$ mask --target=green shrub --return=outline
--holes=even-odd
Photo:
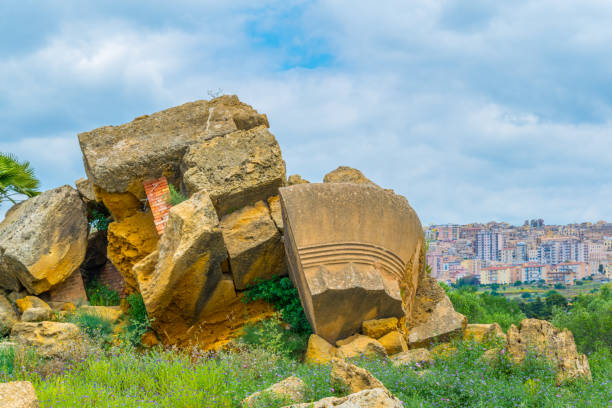
[[[170,192],[167,201],[171,206],[174,206],[179,204],[187,200],[187,197],[175,188],[174,185],[170,184],[169,186],[169,190]]]
[[[116,306],[120,304],[120,296],[118,292],[101,283],[97,281],[92,282],[87,284],[86,289],[87,296],[91,305],[96,306]]]
[[[311,334],[312,330],[302,307],[297,289],[294,287],[289,278],[285,277],[281,277],[266,281],[257,283],[246,291],[243,300],[247,302],[259,300],[263,300],[274,305],[277,311],[281,313],[282,320],[289,324],[294,331],[301,334]]]
[[[108,319],[95,313],[78,311],[67,317],[67,321],[75,324],[80,327],[80,329],[94,341],[100,343],[110,343],[113,331],[113,323]]]
[[[263,320],[255,324],[247,325],[244,329],[244,333],[240,340],[243,343],[249,346],[266,350],[272,353],[287,357],[296,357],[305,351],[309,335],[295,332],[284,327],[283,323],[278,315],[272,318]]]
[[[499,295],[485,293],[477,294],[474,289],[468,287],[464,287],[456,290],[452,290],[448,292],[449,297],[455,309],[466,316],[469,323],[492,323],[497,322],[506,331],[511,324],[517,324],[526,317],[521,311],[518,303],[514,301],[510,301],[504,297]]]
[[[124,339],[134,346],[140,346],[142,337],[151,327],[151,321],[148,316],[142,296],[138,293],[133,293],[126,298],[128,305],[128,310],[127,314],[128,320],[128,324],[124,332]]]

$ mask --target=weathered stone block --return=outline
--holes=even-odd
[[[367,184],[330,183],[326,184],[302,184],[280,189],[285,232],[285,246],[289,261],[292,280],[298,289],[303,307],[315,333],[331,342],[351,335],[360,329],[363,321],[391,317],[401,317],[411,311],[420,270],[425,266],[421,255],[424,239],[421,223],[405,198]]]
[[[236,289],[242,290],[255,283],[259,280],[267,280],[287,273],[284,250],[280,234],[272,219],[268,208],[262,200],[252,206],[248,206],[225,216],[221,221],[220,226],[223,234],[223,238],[229,255],[230,268],[233,276]]]
[[[88,224],[85,207],[77,191],[71,187],[66,185],[43,193],[19,204],[8,211],[5,218],[0,225],[0,285],[11,290],[19,290],[19,281],[30,293],[39,294],[48,290],[68,278],[83,262],[87,245]]]

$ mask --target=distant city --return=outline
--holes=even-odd
[[[579,224],[559,225],[546,225],[543,219],[528,220],[521,226],[513,226],[507,223],[492,222],[485,224],[475,224],[459,225],[454,224],[432,225],[425,228],[425,235],[429,243],[427,260],[432,276],[438,280],[451,284],[462,278],[475,278],[482,284],[512,284],[518,282],[545,282],[549,284],[573,285],[579,279],[594,279],[606,281],[612,279],[612,223],[601,221],[594,224],[587,222]]]

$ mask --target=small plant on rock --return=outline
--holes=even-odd
[[[148,316],[142,296],[138,293],[134,293],[125,298],[129,306],[127,314],[128,318],[128,324],[124,333],[126,341],[135,346],[140,346],[142,337],[147,331],[151,329],[151,321]]]

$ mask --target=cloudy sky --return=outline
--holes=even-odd
[[[76,133],[107,125],[121,124],[139,116],[219,92],[235,94],[269,117],[271,128],[281,145],[289,174],[298,173],[312,181],[320,181],[324,174],[341,164],[356,167],[381,186],[394,189],[407,197],[425,223],[506,221],[517,224],[528,218],[544,218],[548,224],[612,219],[612,3],[608,0],[557,0],[269,1],[163,1],[3,0],[0,17],[0,149],[32,163],[45,189],[69,183],[84,175]]]

